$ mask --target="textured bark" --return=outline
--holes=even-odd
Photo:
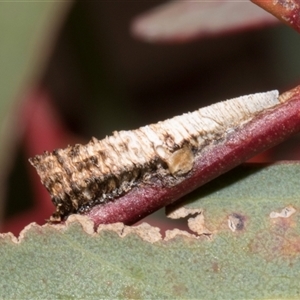
[[[184,195],[260,152],[280,142],[294,133],[300,131],[300,108],[299,89],[297,88],[277,98],[277,91],[246,96],[218,103],[188,114],[131,131],[121,131],[101,141],[94,139],[85,146],[78,145],[31,158],[31,163],[35,166],[43,182],[49,191],[57,208],[52,220],[60,221],[70,214],[78,212],[86,214],[95,222],[95,226],[104,223],[123,222],[129,224],[166,205],[170,204]]]

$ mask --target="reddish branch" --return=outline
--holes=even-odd
[[[56,208],[52,221],[63,221],[70,213],[81,213],[90,217],[94,222],[96,227],[102,223],[122,222],[131,224],[160,208],[172,203],[193,190],[261,152],[281,142],[300,130],[300,85],[298,87],[282,95],[278,99],[275,92],[252,95],[242,100],[232,99],[227,102],[222,102],[196,112],[140,128],[134,131],[123,132],[115,132],[113,136],[101,141],[94,139],[86,145],[77,145],[36,156],[30,160],[37,170],[43,183],[49,191]],[[137,168],[147,158],[147,162]],[[118,161],[121,165],[117,166]]]
[[[196,159],[193,168],[182,182],[172,187],[164,187],[158,184],[145,185],[134,188],[125,195],[119,198],[115,201],[93,207],[87,214],[94,222],[96,226],[103,223],[123,222],[127,224],[131,224],[144,217],[154,211],[173,202],[189,192],[222,174],[259,153],[281,142],[296,133],[300,131],[300,85],[298,87],[280,96],[288,100],[282,104],[261,114],[241,128],[222,144],[217,144],[208,151],[204,151],[202,155]]]
[[[300,32],[300,1],[298,0],[263,0],[251,0],[251,1],[272,14],[280,20],[293,28],[297,31]]]

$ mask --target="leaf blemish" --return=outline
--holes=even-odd
[[[279,218],[288,218],[296,212],[296,209],[295,208],[291,206],[288,206],[284,208],[279,213],[277,212],[271,212],[270,214],[270,218],[274,218],[272,219]]]
[[[245,217],[239,214],[235,213],[232,213],[228,218],[228,226],[232,232],[239,231],[243,230],[245,226]]]

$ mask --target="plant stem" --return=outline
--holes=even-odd
[[[249,122],[239,127],[237,131],[229,134],[226,138],[223,143],[218,143],[202,151],[200,156],[196,157],[192,170],[184,177],[186,178],[177,185],[166,187],[162,186],[159,181],[154,181],[150,184],[143,184],[130,190],[127,194],[115,200],[102,205],[94,206],[90,211],[86,213],[94,222],[96,227],[102,223],[106,223],[123,222],[127,224],[131,224],[160,208],[172,203],[193,190],[224,173],[257,154],[281,142],[296,133],[300,131],[300,85],[298,87],[281,95],[280,98],[283,102],[274,108],[268,109],[254,118]]]
[[[250,0],[254,3],[272,14],[280,20],[295,29],[296,31],[300,32],[300,1],[298,0],[272,0],[268,1],[264,0]]]

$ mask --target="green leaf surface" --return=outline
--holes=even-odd
[[[1,98],[0,103],[0,129],[7,113],[11,108],[13,103],[27,87],[40,72],[52,48],[51,43],[53,40],[53,31],[58,27],[59,21],[63,14],[67,6],[63,3],[44,1],[35,2],[21,1],[15,2],[0,2],[0,35],[1,39],[0,56],[1,69],[0,72],[0,79],[1,85],[0,94]]]
[[[19,1],[0,1],[0,39],[1,43],[0,52],[0,146],[0,163],[1,167],[0,172],[1,183],[0,188],[0,220],[1,216],[3,192],[6,189],[5,182],[6,173],[13,158],[14,148],[17,136],[22,132],[24,124],[19,121],[19,111],[16,109],[18,104],[25,98],[29,90],[33,88],[41,73],[52,49],[56,31],[59,27],[66,12],[71,3],[70,1],[65,2],[55,1]]]
[[[131,227],[120,224],[102,225],[97,234],[93,232],[93,224],[82,217],[78,217],[81,222],[71,220],[68,225],[44,226],[31,225],[22,234],[18,241],[9,234],[0,236],[0,299],[64,299],[73,298],[96,299],[173,299],[177,298],[194,299],[299,299],[300,295],[300,248],[299,221],[300,193],[299,189],[300,163],[288,163],[259,167],[239,167],[201,188],[188,199],[184,209],[201,209],[200,216],[204,216],[205,227],[212,233],[199,236],[180,231],[171,239],[161,239],[157,229],[151,226]]]

